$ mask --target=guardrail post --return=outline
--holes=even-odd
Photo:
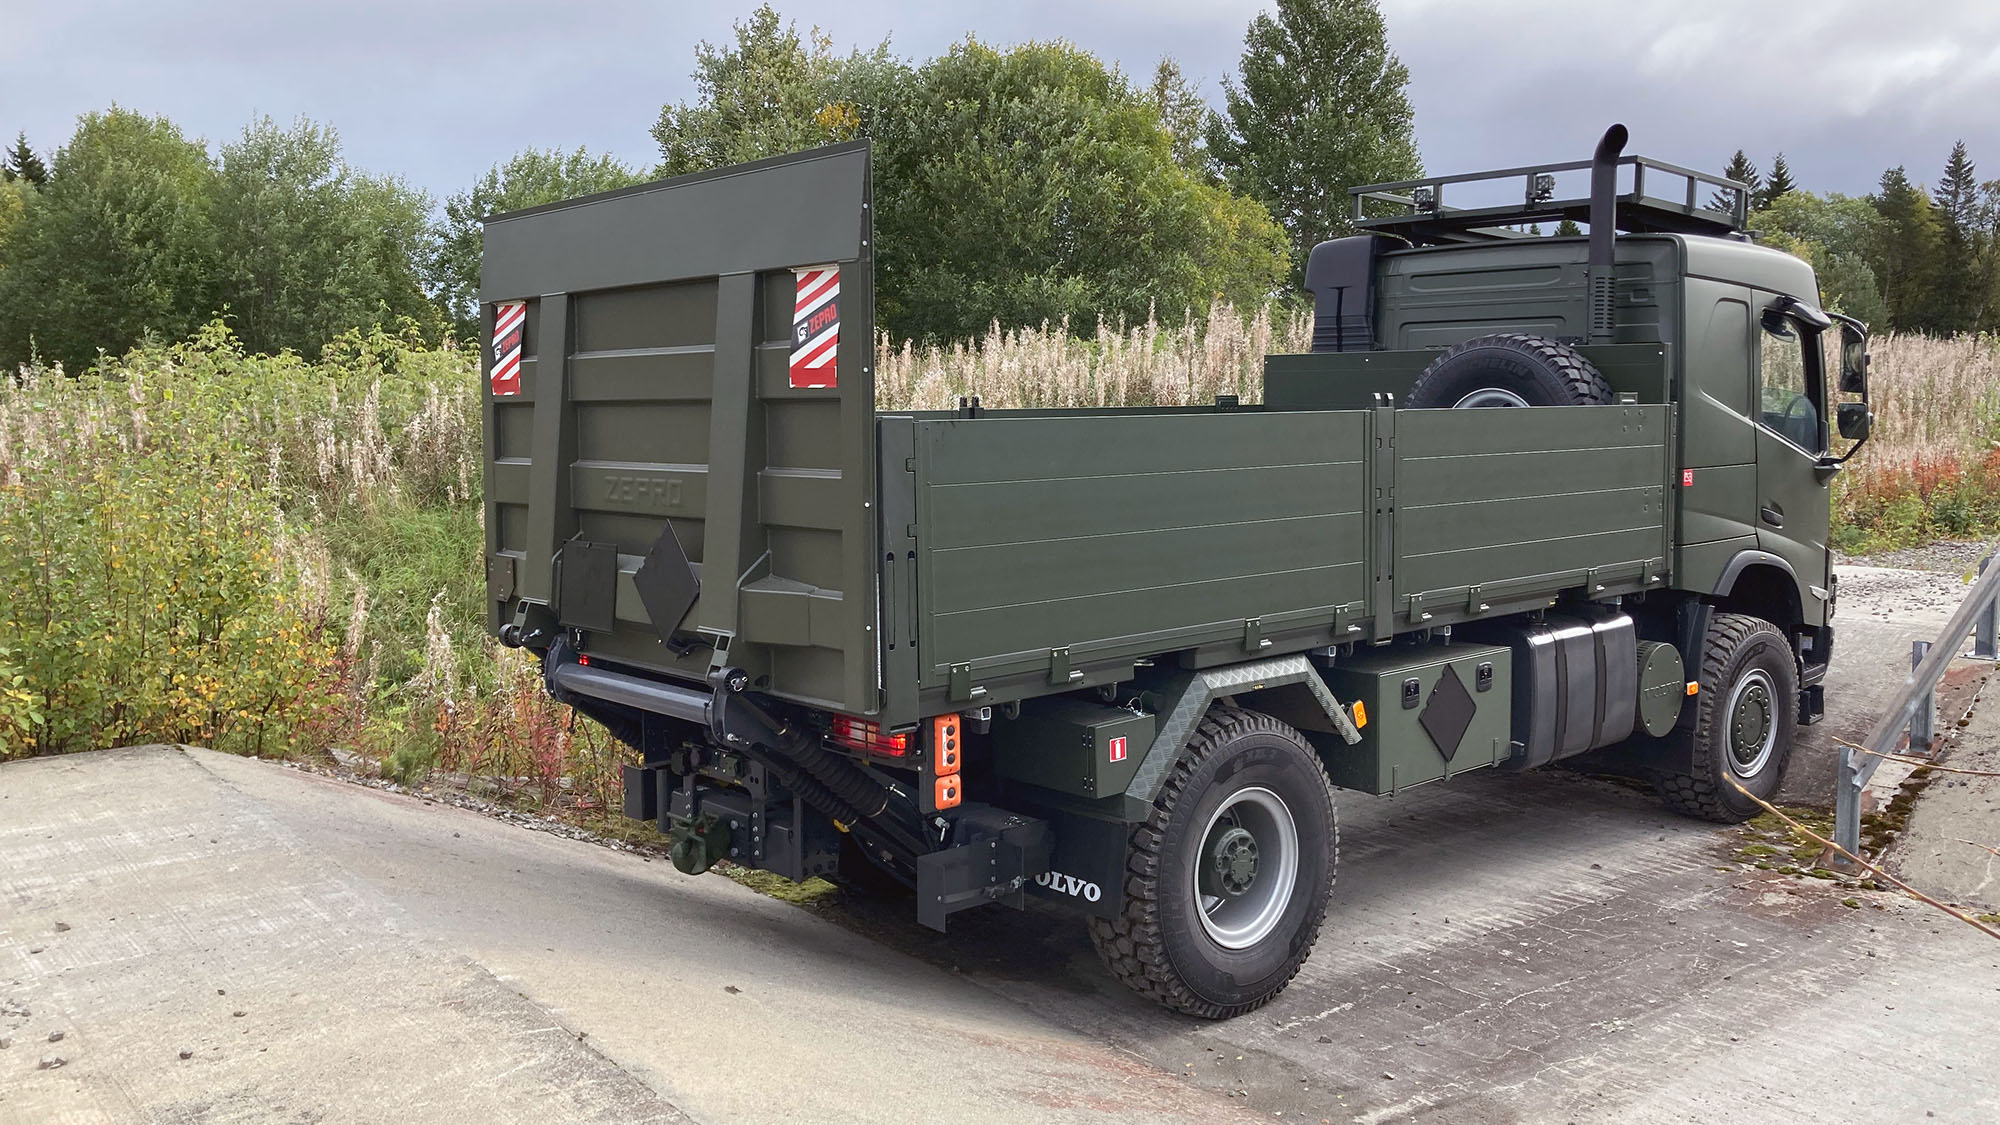
[[[1969,658],[1988,661],[2000,660],[2000,598],[1988,603],[1975,619],[1973,634],[1973,649],[1966,654]],[[1992,560],[1992,555],[1981,560],[1978,573],[1983,576]]]
[[[1935,684],[1920,692],[1908,727],[1909,733],[1908,752],[1913,755],[1930,756],[1936,733],[1936,697]],[[1931,646],[1931,641],[1913,641],[1912,662],[1913,670],[1921,665]]]
[[[1860,800],[1865,782],[1858,770],[1859,752],[1849,746],[1837,746],[1839,755],[1836,776],[1834,842],[1849,855],[1860,856]],[[1831,858],[1835,867],[1844,869],[1852,865],[1845,856],[1835,855]]]

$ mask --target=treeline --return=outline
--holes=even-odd
[[[23,137],[16,143],[0,193],[0,361],[12,366],[36,357],[78,369],[145,339],[178,340],[219,315],[252,351],[312,353],[344,329],[412,322],[424,333],[468,335],[473,327],[482,215],[863,136],[875,143],[879,323],[899,340],[942,341],[1043,322],[1089,333],[1100,319],[1201,316],[1217,299],[1254,307],[1296,283],[1310,245],[1345,228],[1346,186],[1418,173],[1406,72],[1390,50],[1375,0],[1284,0],[1249,24],[1239,75],[1226,82],[1224,111],[1211,110],[1171,58],[1139,81],[1065,41],[996,48],[969,37],[928,61],[898,58],[885,42],[840,54],[817,28],[805,35],[766,4],[734,27],[733,41],[697,47],[694,99],[664,107],[653,130],[661,161],[647,169],[581,150],[520,152],[438,207],[404,181],[350,166],[331,126],[258,120],[214,152],[167,120],[118,107],[86,116],[46,166]]]
[[[1725,173],[1753,188],[1751,226],[1762,242],[1793,252],[1813,263],[1827,304],[1867,322],[1875,329],[1940,336],[1975,332],[2000,333],[2000,180],[1980,181],[1966,144],[1954,144],[1933,187],[1928,188],[1901,165],[1882,172],[1877,190],[1869,195],[1816,194],[1798,187],[1781,153],[1766,175],[1739,149]]]
[[[1279,0],[1248,24],[1239,65],[1212,109],[1171,58],[1138,79],[1063,41],[995,48],[970,37],[927,61],[897,57],[886,42],[838,53],[825,32],[802,32],[766,4],[736,25],[731,40],[695,49],[695,97],[663,108],[652,131],[660,161],[645,169],[581,149],[522,151],[440,204],[398,177],[352,167],[330,125],[258,119],[215,149],[166,120],[116,106],[87,116],[46,162],[23,135],[0,162],[0,366],[40,359],[76,371],[145,340],[178,341],[219,316],[252,352],[313,354],[344,330],[409,325],[431,339],[472,334],[483,215],[863,136],[875,144],[878,324],[895,338],[937,343],[1042,323],[1089,335],[1103,317],[1128,324],[1202,316],[1218,299],[1248,308],[1297,289],[1310,246],[1347,231],[1347,187],[1420,175],[1405,69],[1390,49],[1376,0]],[[1881,327],[1934,334],[2000,329],[2000,183],[1981,183],[1962,144],[1932,189],[1893,168],[1873,196],[1816,195],[1799,187],[1781,155],[1764,176],[1741,152],[1729,171],[1757,187],[1753,225],[1764,239],[1814,261],[1829,304]]]

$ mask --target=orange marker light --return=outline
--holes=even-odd
[[[1691,681],[1686,683],[1686,695],[1691,697],[1697,695],[1699,690],[1698,682]]]
[[[1352,720],[1357,729],[1363,728],[1367,725],[1368,717],[1364,704],[1358,700],[1352,705]]]
[[[940,776],[956,774],[960,771],[962,760],[961,729],[960,717],[956,714],[937,716],[933,721],[934,773]]]
[[[934,784],[934,808],[941,810],[957,807],[962,802],[962,788],[960,776],[955,775],[936,777]]]

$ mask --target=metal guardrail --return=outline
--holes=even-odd
[[[1951,661],[1959,657],[1958,645],[1970,635],[1974,645],[1963,657],[1988,661],[2000,659],[2000,567],[1991,566],[1991,554],[1980,563],[1979,576],[1937,640],[1913,642],[1912,671],[1901,690],[1859,748],[1842,744],[1836,780],[1834,842],[1854,855],[1860,855],[1860,805],[1864,789],[1887,755],[1897,753],[1897,742],[1908,732],[1908,755],[1928,758],[1936,754],[1936,689]]]

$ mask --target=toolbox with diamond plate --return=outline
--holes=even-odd
[[[873,169],[865,140],[490,217],[482,266],[486,569],[492,631],[538,658],[550,692],[631,746],[624,809],[659,826],[684,872],[731,864],[912,895],[918,919],[937,927],[967,908],[1037,897],[1083,912],[1113,973],[1176,1009],[1212,1017],[1245,1011],[1276,995],[1312,943],[1333,874],[1332,787],[1385,795],[1488,767],[1525,768],[1586,752],[1655,781],[1676,809],[1728,820],[1775,786],[1797,724],[1817,719],[1832,640],[1827,483],[1841,467],[1832,439],[1866,439],[1866,332],[1822,311],[1809,265],[1743,239],[1742,185],[1624,153],[1621,127],[1588,160],[1356,189],[1353,234],[1315,247],[1304,271],[1315,309],[1310,353],[1267,357],[1260,400],[1111,408],[914,410],[877,404]],[[1523,236],[1566,219],[1589,224],[1589,237]],[[1481,183],[1517,203],[1458,206]]]

